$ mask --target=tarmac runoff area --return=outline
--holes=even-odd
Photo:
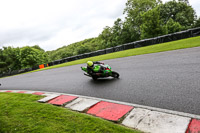
[[[38,95],[42,95],[46,96],[37,102],[52,104],[57,106],[61,106],[81,113],[85,113],[111,121],[125,126],[145,132],[152,133],[200,133],[200,116],[191,114],[168,110],[139,105],[121,102],[104,99],[76,95],[60,93],[52,92],[35,91],[15,90],[0,90],[0,92],[15,93],[20,93]]]

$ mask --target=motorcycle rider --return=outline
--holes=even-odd
[[[101,76],[102,74],[102,70],[101,70],[98,72],[94,72],[93,68],[94,70],[94,64],[103,64],[104,66],[104,63],[102,62],[95,61],[97,62],[89,61],[87,61],[87,68],[88,74],[89,74],[93,76],[98,75],[96,76]]]

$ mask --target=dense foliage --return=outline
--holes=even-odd
[[[30,68],[44,63],[48,63],[49,62],[49,58],[47,53],[42,49],[38,46],[36,45],[32,47],[30,47],[28,46],[20,48],[4,47],[3,46],[3,51],[1,48],[0,51],[0,74],[4,72],[10,72],[14,70],[17,70],[26,68]]]
[[[127,0],[126,6],[124,12],[125,17],[124,21],[119,18],[115,21],[113,27],[106,26],[103,30],[98,37],[88,39],[65,46],[56,50],[46,52],[38,46],[29,47],[29,46],[21,48],[4,47],[3,49],[0,49],[0,72],[20,69],[30,67],[37,65],[64,58],[94,51],[111,47],[143,39],[150,38],[158,36],[172,33],[196,27],[200,27],[200,18],[197,18],[196,14],[193,8],[189,4],[188,0],[174,0],[167,2],[163,4],[161,0]]]
[[[56,50],[51,51],[47,51],[48,54],[52,62],[53,61],[59,59],[60,59],[72,56],[81,54],[89,52],[98,50],[98,38],[92,38],[90,39],[86,39],[82,41],[78,42],[72,44],[67,46],[63,46],[63,47]]]

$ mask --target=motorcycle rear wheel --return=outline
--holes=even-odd
[[[98,78],[97,76],[92,76],[92,78],[95,82]]]

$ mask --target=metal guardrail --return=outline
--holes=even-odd
[[[196,28],[183,31],[179,32],[178,32],[171,34],[160,36],[153,38],[146,39],[133,42],[116,46],[116,47],[107,48],[105,49],[92,52],[79,55],[70,57],[55,61],[51,62],[52,65],[59,64],[76,60],[91,57],[106,54],[120,51],[135,48],[142,47],[156,44],[168,42],[182,39],[187,38],[193,37],[195,36],[199,36],[200,34],[200,27],[198,28]]]

